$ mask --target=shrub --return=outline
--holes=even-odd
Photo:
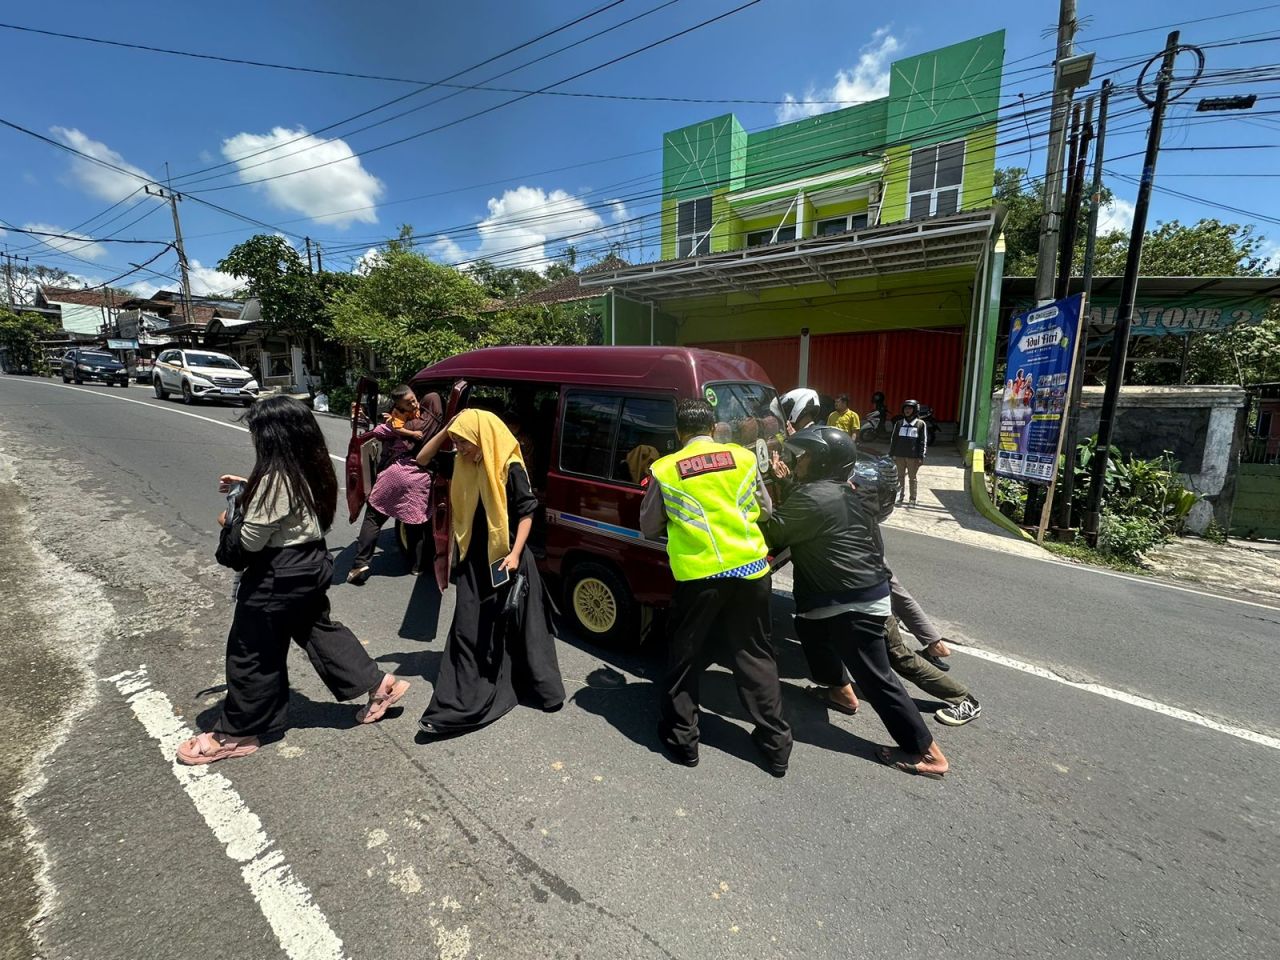
[[[1098,534],[1098,550],[1104,554],[1132,562],[1139,562],[1143,553],[1169,538],[1171,534],[1161,521],[1142,516],[1125,516],[1105,510],[1100,518]]]

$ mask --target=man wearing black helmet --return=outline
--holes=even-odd
[[[903,503],[909,483],[910,491],[910,505],[915,506],[917,502],[917,473],[926,456],[927,450],[927,424],[919,416],[919,403],[915,400],[907,400],[902,407],[902,414],[894,420],[890,444],[889,454],[897,464],[900,485],[898,503]]]
[[[856,460],[856,446],[851,437],[837,428],[810,426],[789,437],[786,444],[796,460],[793,470],[797,485],[762,528],[771,549],[792,548],[797,634],[806,649],[832,653],[840,659],[901,749],[879,748],[878,759],[907,773],[941,779],[950,766],[890,665],[885,632],[890,610],[890,572],[885,565],[879,523],[879,506],[875,491],[848,482]]]

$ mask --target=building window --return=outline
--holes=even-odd
[[[793,225],[778,228],[775,239],[773,229],[767,229],[748,233],[746,237],[746,247],[752,247],[777,242],[777,243],[795,241],[797,228]]]
[[[710,253],[710,235],[712,224],[712,197],[702,197],[680,202],[677,211],[677,235],[678,257],[684,257]]]
[[[909,183],[908,208],[909,219],[950,214],[959,211],[964,162],[965,141],[955,141],[948,143],[918,149],[912,152]]]
[[[821,220],[816,223],[816,236],[820,237],[834,235],[866,228],[868,224],[868,214],[854,214],[846,216]]]

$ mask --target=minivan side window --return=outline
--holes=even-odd
[[[626,397],[623,401],[614,461],[613,480],[640,485],[654,461],[675,451],[679,447],[675,424],[675,403],[671,398],[648,397]]]
[[[604,478],[613,477],[613,450],[621,397],[616,395],[582,393],[574,392],[566,396],[561,434],[560,468],[566,472]]]

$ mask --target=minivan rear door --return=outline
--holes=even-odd
[[[378,383],[370,378],[361,378],[356,389],[356,404],[351,416],[351,435],[345,462],[346,498],[349,509],[349,522],[354,523],[359,516],[375,479],[377,467],[380,460],[382,444],[372,432],[377,423]]]

